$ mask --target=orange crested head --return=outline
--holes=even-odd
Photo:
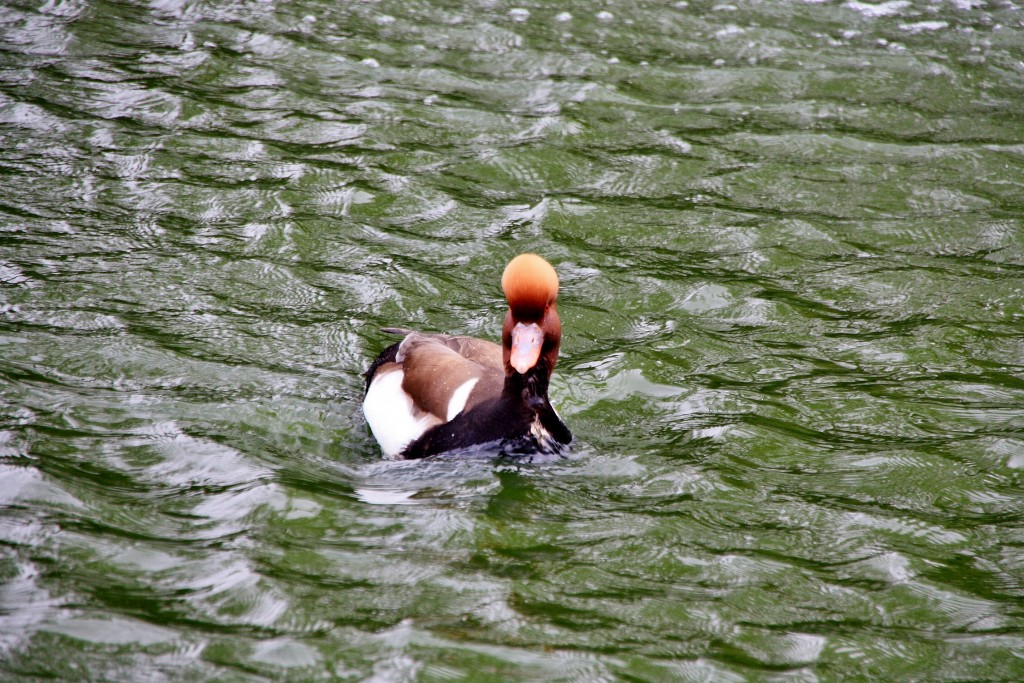
[[[536,321],[542,319],[548,307],[556,302],[559,286],[558,276],[553,267],[543,258],[534,254],[521,254],[513,259],[506,268],[502,277],[502,287],[513,315],[519,321]]]

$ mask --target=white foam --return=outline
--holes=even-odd
[[[909,0],[890,0],[886,2],[878,3],[866,3],[856,0],[852,0],[844,4],[844,6],[859,12],[867,17],[874,18],[896,15],[900,13],[910,5]]]

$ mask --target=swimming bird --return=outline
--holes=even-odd
[[[556,271],[544,258],[534,254],[521,254],[506,265],[501,283],[509,307],[503,324],[501,345],[476,338],[385,328],[385,332],[402,334],[404,338],[383,351],[365,372],[366,388],[362,411],[385,456],[414,459],[487,444],[505,453],[559,453],[573,437],[552,406],[548,397],[549,382],[558,356],[562,326],[555,306],[560,285]]]

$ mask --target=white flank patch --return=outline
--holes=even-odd
[[[448,405],[447,416],[447,422],[455,418],[464,408],[471,392],[479,378],[473,378],[465,382],[454,391]]]
[[[417,419],[414,414],[414,407],[411,397],[401,388],[404,374],[401,370],[376,375],[371,383],[363,403],[363,412],[373,434],[385,455],[393,458],[407,445],[416,439],[428,429],[441,421],[427,412]]]

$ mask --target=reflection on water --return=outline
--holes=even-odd
[[[274,2],[113,4],[74,0],[0,7],[0,510],[0,679],[313,679],[746,680],[751,679],[1018,680],[1024,649],[1021,485],[1024,481],[1024,165],[1020,6],[1013,2],[559,3]],[[499,272],[513,253],[541,251],[561,273],[564,343],[551,394],[577,438],[570,456],[539,464],[480,456],[385,462],[360,417],[361,372],[387,341],[378,329],[393,324],[497,338],[503,316]]]
[[[417,501],[411,499],[416,495],[417,490],[378,489],[367,488],[358,488],[353,491],[359,500],[366,503],[376,505],[404,505],[413,504]]]

